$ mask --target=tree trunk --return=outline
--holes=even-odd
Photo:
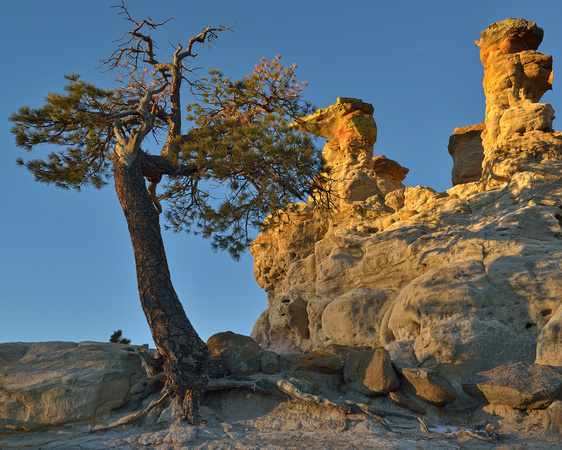
[[[114,176],[116,192],[126,218],[135,256],[138,286],[141,303],[156,345],[164,359],[164,371],[176,396],[181,401],[184,417],[193,424],[199,422],[198,411],[199,396],[206,386],[208,355],[205,343],[200,339],[187,317],[172,284],[164,248],[159,221],[159,216],[148,194],[144,178],[141,172],[139,157],[125,163],[118,158],[114,158]]]

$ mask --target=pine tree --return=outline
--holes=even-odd
[[[283,67],[279,57],[260,61],[252,72],[241,80],[232,80],[218,71],[190,82],[191,103],[187,108],[194,127],[182,134],[181,93],[182,83],[191,71],[185,63],[195,57],[194,46],[212,43],[228,27],[206,28],[183,46],[179,43],[170,62],[159,62],[154,51],[156,47],[149,32],[166,24],[134,20],[122,2],[120,12],[131,26],[114,52],[103,64],[105,68],[118,71],[118,82],[115,88],[107,90],[81,80],[77,74],[69,74],[63,94],[49,94],[43,106],[36,109],[25,106],[11,116],[16,144],[27,151],[39,150],[40,144],[51,144],[58,148],[43,159],[17,160],[39,181],[65,189],[102,188],[112,178],[126,219],[134,251],[139,295],[154,341],[162,356],[169,389],[182,402],[183,416],[192,423],[199,422],[198,400],[206,385],[208,356],[206,346],[191,325],[172,285],[161,234],[160,217],[162,199],[168,205],[165,216],[171,229],[198,233],[210,239],[214,248],[228,251],[236,259],[250,242],[249,229],[273,222],[285,206],[322,190],[322,161],[310,138],[290,124],[311,111],[311,106],[302,100],[302,86],[296,83],[295,66]],[[159,154],[152,154],[141,147],[148,134],[165,133],[165,142]],[[164,176],[169,180],[158,197],[156,187]]]
[[[121,329],[114,331],[109,340],[110,343],[129,344],[131,343],[131,340],[123,337],[123,333]]]

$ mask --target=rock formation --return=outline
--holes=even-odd
[[[453,186],[478,181],[482,178],[482,165],[484,154],[482,143],[482,132],[485,128],[485,124],[483,121],[481,124],[459,128],[456,128],[450,138],[448,147],[449,153],[453,159],[453,167],[451,175]]]
[[[256,322],[251,338],[226,331],[208,338],[209,382],[200,403],[207,423],[194,427],[178,421],[180,406],[169,399],[158,353],[137,346],[83,342],[18,343],[0,344],[0,438],[3,448],[278,448],[307,446],[313,448],[415,448],[492,446],[500,441],[509,447],[555,448],[562,434],[562,135],[552,130],[553,108],[537,102],[552,83],[551,58],[536,52],[543,33],[533,22],[510,19],[491,25],[477,42],[485,69],[486,119],[482,124],[455,129],[448,147],[454,162],[452,177],[454,187],[441,194],[427,187],[405,187],[402,182],[409,171],[393,160],[372,154],[377,132],[372,106],[357,99],[339,98],[335,104],[297,122],[300,127],[327,140],[324,150],[335,208],[327,212],[311,202],[296,204],[285,212],[286,222],[261,234],[252,247],[257,282],[268,292],[268,307]]]
[[[277,351],[307,351],[343,346],[385,347],[394,362],[430,368],[454,381],[515,361],[560,366],[560,312],[562,284],[562,133],[552,130],[553,108],[538,102],[552,84],[552,58],[536,52],[544,33],[533,22],[511,19],[491,25],[477,42],[485,70],[486,118],[484,124],[455,130],[448,149],[454,159],[453,188],[441,194],[427,187],[405,187],[402,182],[408,170],[384,156],[372,157],[376,134],[372,106],[358,100],[339,98],[336,104],[302,120],[303,129],[327,139],[324,156],[332,171],[337,209],[329,213],[315,208],[312,202],[298,204],[286,223],[276,229],[261,233],[252,248],[255,278],[268,295],[268,307],[256,322],[252,335],[264,348]]]
[[[508,180],[510,176],[517,172],[533,170],[544,171],[544,166],[560,159],[561,134],[552,132],[552,122],[554,118],[554,110],[550,104],[538,103],[544,93],[552,88],[552,56],[543,55],[536,51],[543,38],[543,30],[534,23],[519,19],[509,19],[493,24],[482,32],[482,38],[475,42],[480,49],[480,58],[484,66],[484,76],[483,85],[486,98],[486,112],[485,129],[481,135],[484,149],[483,180],[491,186],[500,185]]]
[[[485,402],[502,404],[518,409],[527,410],[548,408],[558,396],[562,390],[562,375],[551,366],[543,365],[527,365],[523,363],[517,362],[494,368],[488,371],[474,375],[463,382],[462,387],[465,392],[471,396]]]
[[[142,397],[147,394],[146,389],[139,381],[146,374],[141,365],[143,360],[138,351],[138,347],[118,344],[106,344],[91,342],[46,342],[44,343],[18,343],[0,344],[0,429],[27,430],[39,429],[72,422],[95,421],[108,413]]]

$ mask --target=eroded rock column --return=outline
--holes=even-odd
[[[544,159],[548,150],[543,144],[544,140],[551,141],[554,146],[560,144],[552,139],[552,122],[555,114],[550,104],[538,103],[544,93],[552,88],[552,57],[536,51],[543,38],[543,30],[533,22],[520,19],[508,19],[491,25],[481,33],[482,37],[475,42],[480,49],[480,57],[484,67],[483,87],[486,95],[486,111],[485,128],[482,134],[482,142],[484,150],[483,173],[483,181],[493,185],[504,181],[515,172],[527,169],[529,163]]]
[[[323,150],[323,156],[331,171],[331,176],[335,197],[340,207],[349,202],[362,201],[375,195],[385,196],[388,192],[405,187],[402,182],[409,170],[383,156],[373,157],[373,149],[377,136],[377,128],[373,115],[374,109],[372,105],[357,99],[339,97],[334,105],[321,109],[299,121],[299,126],[309,133],[328,139]]]

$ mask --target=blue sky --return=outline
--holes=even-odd
[[[557,109],[562,102],[556,79],[562,58],[562,4],[559,0],[511,1],[475,0],[469,1],[368,0],[232,1],[129,0],[130,10],[139,20],[149,15],[157,22],[173,16],[159,42],[160,56],[172,54],[171,43],[185,42],[205,26],[236,23],[232,32],[223,33],[210,52],[204,47],[193,64],[206,68],[221,68],[227,76],[240,77],[249,72],[260,58],[282,54],[284,64],[297,63],[299,79],[308,81],[307,98],[318,107],[329,106],[339,97],[356,97],[373,104],[379,133],[374,155],[383,154],[410,169],[405,185],[427,185],[441,192],[449,188],[452,161],[447,151],[448,140],[455,127],[477,124],[484,119],[485,101],[481,86],[483,71],[474,42],[489,24],[510,17],[533,20],[546,31],[540,52],[554,55],[555,87],[542,98]],[[0,4],[2,55],[0,102],[0,191],[3,199],[0,217],[0,342],[61,340],[72,341],[95,340],[105,342],[118,327],[136,344],[153,343],[138,298],[132,250],[124,218],[111,184],[100,191],[88,189],[76,194],[33,182],[32,176],[14,163],[23,152],[15,147],[7,118],[22,105],[41,106],[46,93],[62,90],[65,73],[78,72],[85,79],[110,89],[114,76],[96,70],[99,60],[108,56],[128,26],[112,7],[118,0],[2,0]],[[266,295],[254,281],[252,257],[249,253],[239,262],[211,251],[209,242],[189,235],[163,233],[174,285],[194,326],[204,340],[216,332],[230,330],[248,335],[256,319],[267,306]]]

